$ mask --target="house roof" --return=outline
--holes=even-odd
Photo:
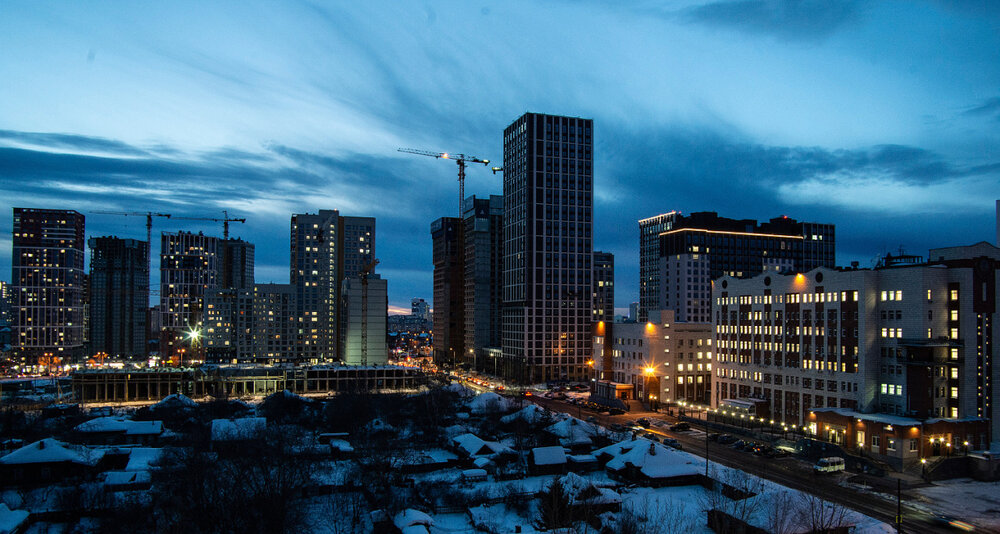
[[[131,448],[127,465],[125,471],[144,471],[149,470],[152,466],[163,454],[163,449],[159,448]]]
[[[575,418],[569,418],[545,428],[545,431],[550,433],[558,437],[560,442],[563,446],[582,445],[589,445],[593,443],[592,438],[598,434],[597,428],[588,423],[579,420]]]
[[[429,515],[421,511],[410,508],[397,513],[393,520],[394,525],[400,529],[407,527],[418,525],[422,525],[428,527],[434,524],[433,518]]]
[[[490,455],[506,453],[513,453],[512,449],[496,441],[486,441],[470,433],[466,433],[455,437],[452,441],[461,449],[465,451],[470,456]]]
[[[634,446],[629,450],[616,456],[606,464],[607,468],[613,471],[618,471],[630,466],[637,469],[646,477],[652,479],[671,478],[681,476],[695,475],[701,472],[700,468],[693,465],[690,455],[673,449],[654,442],[644,440],[648,445],[643,444]]]
[[[544,416],[545,410],[534,404],[529,404],[529,405],[518,411],[512,414],[507,415],[501,418],[502,423],[508,424],[518,420],[522,420],[529,424],[533,424],[539,422]]]
[[[107,416],[93,419],[80,424],[74,430],[78,432],[87,433],[113,433],[120,432],[129,435],[158,435],[162,433],[163,429],[162,421],[134,421],[123,417]]]
[[[485,392],[472,399],[469,403],[469,408],[472,413],[477,414],[481,414],[492,411],[498,411],[502,412],[507,411],[514,407],[512,401],[494,392]]]
[[[177,408],[193,408],[197,406],[195,402],[183,394],[171,394],[155,404],[150,406],[150,410]]]
[[[534,464],[539,466],[546,465],[559,465],[567,463],[567,457],[562,446],[535,447],[531,451]]]
[[[7,533],[17,531],[27,520],[30,514],[27,510],[12,510],[4,503],[0,502],[0,533]]]
[[[11,465],[38,464],[70,462],[83,465],[94,465],[103,456],[103,452],[99,450],[85,449],[86,452],[70,448],[64,444],[52,438],[47,438],[27,445],[0,458],[0,464]]]
[[[143,485],[151,483],[151,474],[147,471],[114,471],[105,473],[104,484],[111,486],[120,486]]]

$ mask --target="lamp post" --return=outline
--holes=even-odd
[[[964,441],[963,445],[964,451],[965,456],[968,456],[969,448],[969,443],[968,441]]]
[[[920,460],[922,468],[922,478],[926,480],[926,458],[921,458]]]

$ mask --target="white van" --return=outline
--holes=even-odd
[[[843,471],[845,470],[845,462],[843,458],[839,457],[823,457],[825,458],[820,458],[813,468],[815,473],[831,473]]]

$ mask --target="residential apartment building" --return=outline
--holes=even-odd
[[[290,284],[256,284],[253,290],[252,303],[253,329],[251,338],[252,348],[252,362],[261,364],[295,363],[298,357],[299,323],[296,313],[296,298],[297,286]]]
[[[593,300],[592,315],[593,322],[604,321],[613,321],[614,317],[614,257],[612,253],[594,251],[593,256],[593,287],[592,296]]]
[[[160,358],[171,360],[179,364],[204,360],[204,345],[200,337],[204,323],[205,297],[218,288],[219,266],[219,238],[182,231],[174,233],[162,232],[161,237],[160,270],[160,310],[161,314],[159,344]]]
[[[84,245],[85,216],[75,211],[23,208],[13,208],[12,252],[13,320],[12,345],[16,355],[24,363],[30,365],[40,364],[48,367],[61,363],[79,362],[84,355]]]
[[[464,242],[463,270],[464,300],[464,352],[466,361],[471,357],[473,365],[481,371],[486,371],[486,349],[501,347],[501,310],[503,242],[502,238],[503,196],[492,195],[488,198],[477,198],[473,196],[466,198],[464,205],[462,238]]]
[[[135,357],[145,357],[147,353],[147,311],[149,300],[149,274],[148,267],[149,243],[145,241],[112,237],[98,237],[87,240],[90,250],[89,302],[90,354],[102,353],[112,358]]]
[[[587,362],[591,359],[593,186],[593,120],[531,113],[525,113],[504,129],[504,179],[502,334],[503,374],[512,380],[531,383],[553,380],[582,380],[590,374]]]
[[[984,242],[972,246],[931,249],[927,263],[888,263],[874,270],[842,270],[819,268],[800,274],[766,273],[744,281],[728,274],[716,282],[713,294],[717,359],[714,371],[712,405],[725,406],[730,399],[760,402],[771,419],[794,425],[810,425],[811,412],[828,409],[899,416],[921,421],[938,419],[951,421],[996,420],[993,400],[998,393],[992,365],[997,314],[997,281],[1000,249]],[[1000,438],[994,424],[991,439]]]
[[[318,214],[296,214],[291,217],[290,230],[290,283],[296,287],[295,303],[298,328],[298,360],[313,362],[340,360],[341,298],[342,283],[345,278],[356,275],[372,264],[375,258],[375,218],[341,216],[337,210],[320,210]]]
[[[630,319],[646,322],[649,310],[658,309],[659,288],[660,278],[659,274],[660,254],[660,234],[672,229],[674,221],[680,214],[675,211],[666,213],[643,219],[638,220],[639,230],[640,263],[639,284],[640,299],[636,314],[630,314]]]

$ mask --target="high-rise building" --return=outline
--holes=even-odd
[[[343,361],[349,365],[385,365],[388,361],[387,332],[387,314],[388,308],[387,281],[372,273],[366,280],[359,276],[347,277],[343,283],[343,297],[342,346]]]
[[[594,322],[605,321],[613,321],[614,317],[614,257],[613,253],[594,251],[593,256],[593,302],[592,317]]]
[[[976,245],[930,250],[928,263],[888,262],[873,270],[819,268],[800,274],[765,273],[744,281],[728,275],[717,281],[713,292],[717,358],[713,380],[712,406],[730,406],[729,399],[759,401],[774,420],[794,425],[808,425],[811,411],[828,408],[915,418],[961,420],[981,418],[995,422],[998,414],[994,400],[1000,392],[992,367],[995,325],[998,318],[997,280],[1000,273],[1000,249],[982,241]],[[1000,430],[993,424],[992,440],[1000,439]]]
[[[698,212],[687,216],[673,215],[670,222],[672,228],[661,233],[657,287],[658,291],[657,303],[659,309],[673,309],[676,313],[676,320],[682,322],[710,322],[712,281],[724,275],[740,278],[750,277],[765,271],[775,272],[790,271],[803,272],[820,266],[833,267],[835,259],[834,225],[830,224],[800,222],[786,217],[775,218],[760,224],[753,220],[739,220],[720,217],[715,212]]]
[[[591,354],[593,183],[593,120],[526,112],[504,130],[504,227],[502,335],[503,372],[509,379],[525,382],[556,380],[582,380],[589,376],[587,362]]]
[[[199,233],[182,232],[170,233],[164,231],[161,236],[160,271],[160,288],[161,324],[159,349],[160,357],[179,363],[204,360],[204,346],[200,337],[204,324],[205,296],[218,288],[219,267],[218,262],[219,239]]]
[[[102,353],[112,358],[129,357],[144,357],[147,353],[147,310],[149,302],[149,279],[148,264],[149,244],[145,241],[112,237],[98,237],[87,240],[91,251],[89,285],[89,304],[90,354]]]
[[[10,325],[12,321],[13,315],[12,311],[13,307],[13,292],[10,283],[4,281],[0,281],[0,324]]]
[[[252,290],[255,283],[254,266],[255,246],[240,239],[225,239],[219,241],[219,268],[218,287],[228,289]]]
[[[316,362],[341,359],[339,352],[340,346],[341,299],[342,281],[349,276],[355,276],[372,263],[375,257],[375,219],[368,217],[342,217],[337,210],[320,210],[318,214],[294,214],[291,219],[290,282],[296,287],[295,303],[299,329],[299,360]]]
[[[465,298],[464,267],[465,249],[463,241],[463,224],[457,217],[442,217],[432,222],[431,226],[434,287],[433,314],[433,359],[438,366],[452,366],[472,359],[465,353]]]
[[[502,236],[503,214],[503,196],[492,195],[488,198],[467,197],[464,203],[463,224],[464,256],[463,260],[464,312],[464,345],[466,360],[471,356],[473,365],[483,372],[487,369],[486,349],[491,347],[499,348],[501,344],[501,309],[503,241]]]
[[[630,314],[630,319],[643,322],[647,321],[649,311],[658,308],[660,248],[660,234],[672,229],[674,220],[680,214],[675,211],[666,213],[639,220],[640,246],[640,260],[639,289],[640,295],[639,306],[636,314]]]
[[[252,335],[253,359],[254,363],[272,364],[277,363],[294,362],[297,356],[298,328],[295,301],[297,288],[291,284],[256,284],[253,291],[252,304],[254,329]]]
[[[415,297],[411,299],[411,314],[414,318],[429,322],[431,321],[431,307],[424,299]]]
[[[84,216],[76,211],[21,208],[13,208],[12,279],[15,315],[12,345],[24,363],[51,366],[59,360],[65,363],[79,360],[83,355],[84,327],[83,323],[84,261]]]
[[[205,297],[205,317],[203,323],[203,339],[206,361],[214,363],[238,363],[254,361],[254,350],[255,322],[254,293],[253,289],[219,288],[208,292]]]

